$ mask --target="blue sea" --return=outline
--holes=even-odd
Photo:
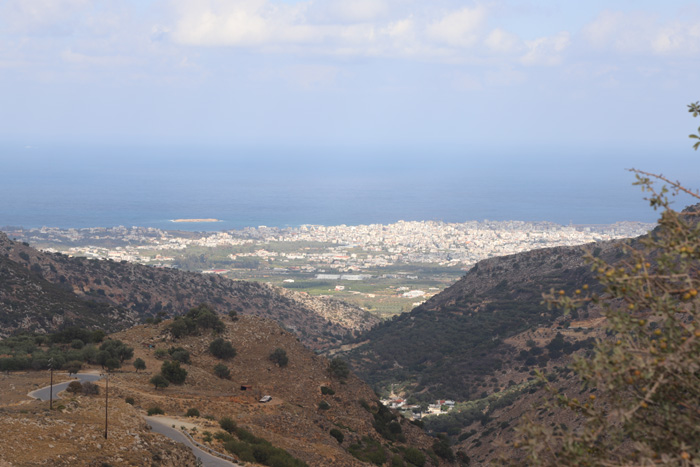
[[[415,220],[462,222],[469,220],[505,220],[550,221],[562,224],[600,224],[626,220],[653,222],[659,215],[649,208],[639,187],[632,186],[635,177],[624,169],[631,167],[660,172],[693,188],[700,186],[699,155],[684,146],[667,151],[648,149],[507,148],[421,147],[275,147],[271,145],[231,148],[199,146],[100,146],[50,145],[33,147],[0,145],[0,226],[42,227],[71,227],[148,226],[166,229],[219,230],[260,226],[297,226],[302,224],[349,225]],[[175,218],[218,218],[218,223],[171,223]],[[679,200],[675,206],[682,207],[690,202],[687,197]]]

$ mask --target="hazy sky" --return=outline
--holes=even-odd
[[[0,140],[32,146],[48,142],[135,143],[326,145],[354,144],[400,146],[427,144],[520,147],[566,146],[627,147],[691,146],[686,136],[698,126],[686,112],[686,103],[700,99],[700,3],[674,0],[563,1],[559,0],[428,1],[400,0],[0,0]]]

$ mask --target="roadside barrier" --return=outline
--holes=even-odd
[[[237,464],[240,461],[237,459],[232,457],[214,450],[207,446],[201,444],[194,440],[192,436],[185,429],[181,428],[181,432],[195,445],[199,448],[217,457],[223,458],[223,459],[231,461]]]

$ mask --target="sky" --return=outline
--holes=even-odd
[[[23,145],[76,144],[328,146],[506,148],[528,152],[540,148],[624,148],[629,151],[665,150],[692,152],[687,137],[698,125],[687,113],[687,104],[700,98],[700,5],[697,1],[655,0],[578,1],[528,0],[459,1],[445,0],[0,0],[0,142]]]

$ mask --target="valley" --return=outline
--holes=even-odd
[[[64,229],[46,227],[35,229],[3,227],[8,236],[46,251],[93,259],[108,259],[183,270],[267,283],[317,297],[331,297],[349,303],[383,319],[408,311],[452,284],[477,262],[484,259],[554,246],[571,246],[645,234],[653,225],[636,222],[622,222],[606,225],[576,225],[564,226],[547,222],[489,221],[457,223],[401,221],[388,225],[327,226],[311,225],[283,228],[261,226],[254,228],[216,232],[169,231],[143,227]]]

